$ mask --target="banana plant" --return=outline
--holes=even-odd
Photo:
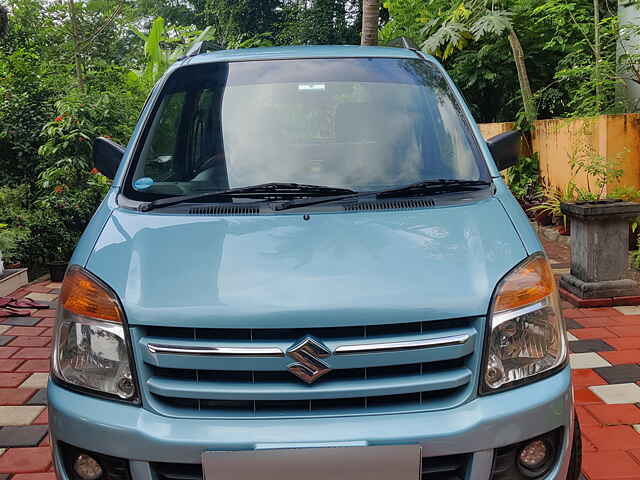
[[[158,16],[152,23],[149,33],[145,34],[133,27],[131,31],[144,41],[144,49],[146,65],[142,71],[134,73],[143,80],[146,85],[151,86],[157,82],[171,65],[184,55],[197,43],[202,41],[211,40],[211,27],[207,27],[202,31],[195,31],[182,28],[172,30],[176,35],[170,36],[165,24],[164,18]]]

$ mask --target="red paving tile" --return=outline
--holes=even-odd
[[[631,454],[623,451],[616,451],[612,452],[594,452],[583,456],[583,470],[590,480],[610,480],[623,479],[628,480],[640,478],[640,464],[635,461]]]
[[[0,372],[11,372],[17,369],[24,361],[25,360],[17,359],[2,359],[2,361],[0,361]]]
[[[17,368],[16,371],[35,372],[49,372],[50,368],[50,361],[47,357],[47,359],[27,360],[21,360],[25,362]]]
[[[582,427],[587,426],[596,426],[601,424],[589,411],[586,406],[576,406],[576,412]]]
[[[630,350],[613,351],[605,352],[601,352],[598,354],[613,365],[629,364],[636,363],[640,363],[640,350],[636,349]]]
[[[42,347],[46,345],[49,341],[49,337],[33,336],[19,336],[9,343],[9,346],[26,347]]]
[[[32,424],[37,425],[44,425],[48,424],[48,409],[44,409],[38,416],[32,423]]]
[[[56,314],[56,310],[52,309],[43,309],[37,311],[33,313],[32,317],[37,318],[55,318]]]
[[[586,406],[585,409],[602,425],[629,425],[640,424],[640,409],[635,405],[628,404],[610,405],[603,404],[601,405],[594,405]]]
[[[616,426],[586,426],[582,429],[583,435],[587,437],[594,445],[598,451],[610,451],[621,450],[640,449],[640,433],[636,432],[630,425],[618,425]]]
[[[44,472],[42,473],[34,473],[18,474],[13,476],[11,480],[56,480],[55,472]]]
[[[590,328],[574,329],[569,331],[577,338],[580,339],[596,339],[613,337],[617,337],[619,335],[612,331],[614,327],[610,328],[604,328],[601,327],[597,328]],[[634,326],[629,328],[635,328]]]
[[[0,406],[18,405],[22,405],[34,395],[36,391],[35,389],[17,388],[0,388]]]
[[[14,372],[15,373],[0,373],[0,388],[7,388],[16,387],[23,383],[25,379],[29,376],[27,373],[19,372],[18,373]]]
[[[53,327],[55,322],[55,319],[53,318],[43,318],[37,325],[37,326],[44,327]]]
[[[604,403],[600,398],[595,395],[592,391],[586,388],[575,388],[574,393],[574,400],[577,405],[583,405],[600,404]]]
[[[607,343],[616,349],[619,350],[640,349],[640,336],[638,337],[614,338],[608,338],[605,343]]]
[[[24,473],[41,472],[46,471],[51,463],[51,458],[50,447],[44,447],[20,448],[9,448],[0,458],[0,473]]]
[[[573,384],[575,388],[579,388],[596,385],[604,385],[608,383],[605,380],[592,370],[590,369],[579,369],[572,371],[572,376]]]
[[[636,326],[612,326],[607,329],[611,331],[620,337],[640,337],[640,325]]]
[[[0,347],[0,359],[5,359],[9,358],[19,350],[19,348],[17,347]]]
[[[13,354],[12,358],[21,359],[47,359],[50,357],[50,353],[51,349],[46,347],[38,348],[34,348],[28,347],[26,348],[21,348],[20,350]]]
[[[42,334],[46,329],[42,327],[29,327],[15,326],[6,331],[3,335],[12,336],[38,336]]]

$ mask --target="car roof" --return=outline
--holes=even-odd
[[[191,65],[196,64],[217,62],[283,59],[330,58],[375,57],[409,58],[413,59],[420,58],[416,52],[410,49],[389,47],[376,47],[349,45],[329,45],[327,46],[305,46],[271,47],[251,48],[208,52],[186,58],[183,63]]]

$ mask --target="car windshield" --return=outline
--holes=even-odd
[[[285,182],[346,188],[358,191],[378,191],[430,179],[483,180],[488,176],[468,124],[445,78],[435,65],[424,60],[393,58],[326,58],[205,63],[177,69],[166,82],[127,177],[126,188],[132,197],[145,200],[172,195],[194,194],[273,182]]]

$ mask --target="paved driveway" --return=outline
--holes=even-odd
[[[571,354],[577,409],[583,428],[584,456],[584,474],[590,480],[619,479],[640,480],[640,307],[575,309],[563,302],[564,313],[569,325]],[[54,480],[47,433],[47,418],[45,390],[49,367],[49,358],[52,329],[55,313],[54,309],[33,311],[31,317],[0,319],[0,480]],[[59,291],[60,284],[44,282],[31,285],[14,293],[15,297],[28,297],[45,302],[53,302]],[[556,271],[560,272],[564,266],[556,263]]]

